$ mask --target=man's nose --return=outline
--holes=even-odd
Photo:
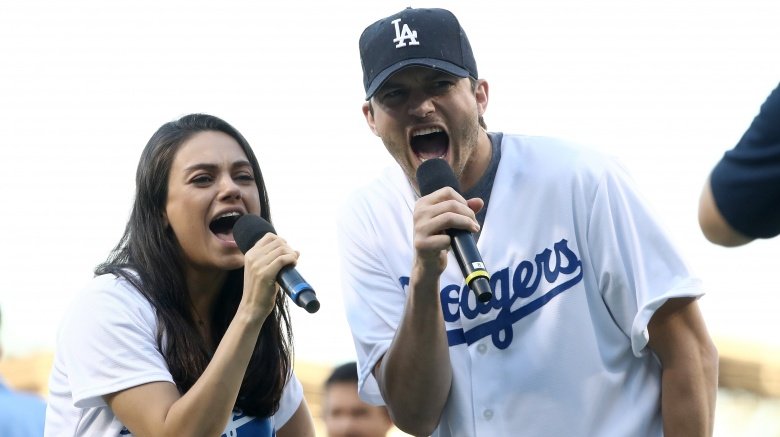
[[[429,95],[423,92],[416,92],[411,94],[408,102],[409,114],[418,118],[424,118],[435,111],[435,107],[432,96]]]

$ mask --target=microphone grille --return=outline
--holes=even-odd
[[[448,163],[444,159],[437,158],[424,161],[418,168],[416,172],[417,180],[421,195],[425,196],[444,187],[448,186],[460,193],[459,183]]]
[[[266,220],[259,216],[251,214],[247,214],[239,218],[236,222],[233,228],[233,236],[240,250],[245,253],[254,246],[254,244],[268,232],[275,233],[273,226]]]

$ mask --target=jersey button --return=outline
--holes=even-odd
[[[485,354],[486,350],[487,352],[487,347],[484,343],[477,345],[477,349],[480,354]]]
[[[493,416],[494,413],[493,412],[491,409],[487,409],[483,411],[483,417],[487,420],[491,420]]]

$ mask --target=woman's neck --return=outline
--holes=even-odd
[[[211,330],[211,320],[210,316],[214,307],[215,302],[227,278],[228,272],[222,271],[215,272],[213,271],[206,272],[193,269],[187,269],[186,276],[187,287],[190,299],[192,303],[192,315],[200,331],[209,339]]]

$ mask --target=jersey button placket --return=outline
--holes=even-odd
[[[489,435],[493,428],[488,423],[494,418],[494,412],[490,405],[491,401],[489,395],[485,390],[484,384],[478,383],[474,385],[474,398],[475,404],[474,406],[476,435]],[[483,368],[481,364],[487,357],[488,353],[491,349],[488,337],[479,341],[474,348],[472,356],[474,369]],[[472,376],[472,383],[479,381],[484,375],[480,373]]]

